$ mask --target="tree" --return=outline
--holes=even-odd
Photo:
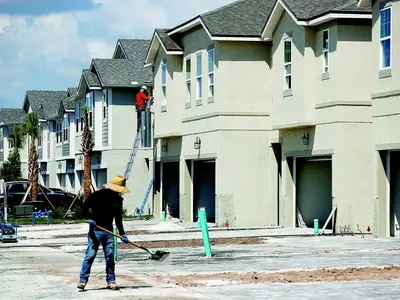
[[[91,188],[92,184],[91,177],[91,155],[94,145],[92,137],[92,133],[89,128],[88,119],[88,114],[86,106],[83,106],[81,109],[84,115],[84,127],[83,131],[81,144],[82,150],[84,157],[84,182],[83,186],[84,190],[84,199],[86,200],[91,194]]]
[[[14,125],[10,127],[10,133],[8,139],[10,146],[11,147],[12,147],[14,151],[18,152],[19,149],[22,149],[24,145],[26,140],[26,136],[25,127],[22,125]]]
[[[22,178],[21,169],[21,165],[20,156],[18,151],[13,150],[9,155],[7,161],[3,162],[3,163],[0,169],[0,177],[6,181],[6,182],[10,181],[14,181],[21,180]]]
[[[38,162],[38,157],[36,145],[36,141],[40,135],[40,127],[38,118],[36,113],[30,112],[26,117],[25,131],[27,135],[30,139],[29,153],[28,160],[28,167],[29,177],[31,189],[31,197],[32,201],[36,201],[38,193],[38,175],[39,171]]]

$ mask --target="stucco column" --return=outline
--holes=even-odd
[[[180,208],[180,221],[186,221],[191,222],[192,212],[193,208],[192,197],[192,193],[193,187],[192,189],[191,166],[191,161],[187,161],[182,158],[181,157],[179,167],[179,186],[180,204],[179,202]]]
[[[296,227],[295,216],[295,183],[294,181],[295,179],[292,173],[293,171],[293,158],[289,158],[283,155],[282,160],[282,186],[283,184],[282,191],[282,195],[280,199],[280,223],[284,227]]]
[[[390,161],[390,152],[386,151],[382,151],[380,152],[376,151],[374,157],[375,172],[374,177],[375,181],[374,188],[375,188],[374,211],[373,232],[375,236],[384,237],[390,237],[390,214],[388,213],[390,210],[389,199],[390,201],[390,176],[388,176],[387,172],[390,172],[390,166],[388,171],[387,168]]]

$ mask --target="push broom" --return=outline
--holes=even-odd
[[[161,262],[165,260],[170,254],[170,252],[167,252],[158,250],[154,253],[152,252],[148,249],[142,246],[141,245],[131,241],[128,241],[128,243],[147,252],[151,255],[150,259],[153,260]],[[121,239],[123,239],[123,237],[118,234],[116,234],[104,228],[97,225],[95,227],[110,234]],[[87,220],[86,223],[88,223]]]

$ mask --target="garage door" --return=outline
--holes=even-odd
[[[168,162],[163,164],[163,182],[162,187],[163,191],[162,195],[163,201],[163,210],[166,210],[167,205],[168,207],[169,213],[171,217],[175,218],[179,218],[179,162]]]
[[[391,173],[390,176],[390,180],[391,210],[390,219],[391,227],[390,225],[391,231],[391,236],[397,236],[400,232],[400,224],[399,226],[400,220],[400,152],[396,151],[392,151],[390,154],[391,161],[390,162],[390,169]]]
[[[207,221],[213,223],[215,222],[215,161],[196,161],[194,164],[194,169],[193,173],[194,177],[193,183],[194,203],[194,221],[197,221],[198,215],[198,209],[202,207],[206,208],[207,217]]]
[[[331,158],[298,158],[296,161],[296,198],[297,206],[307,227],[313,227],[314,219],[318,219],[320,228],[324,225],[332,209],[332,163]],[[331,224],[327,227],[331,229]]]

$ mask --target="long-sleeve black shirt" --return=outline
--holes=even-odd
[[[122,221],[123,200],[119,193],[106,188],[101,190],[96,191],[89,197],[84,201],[83,206],[83,211],[85,219],[91,219],[95,221],[97,225],[98,225],[113,232],[113,221],[115,217],[115,222],[120,235],[125,234]]]

